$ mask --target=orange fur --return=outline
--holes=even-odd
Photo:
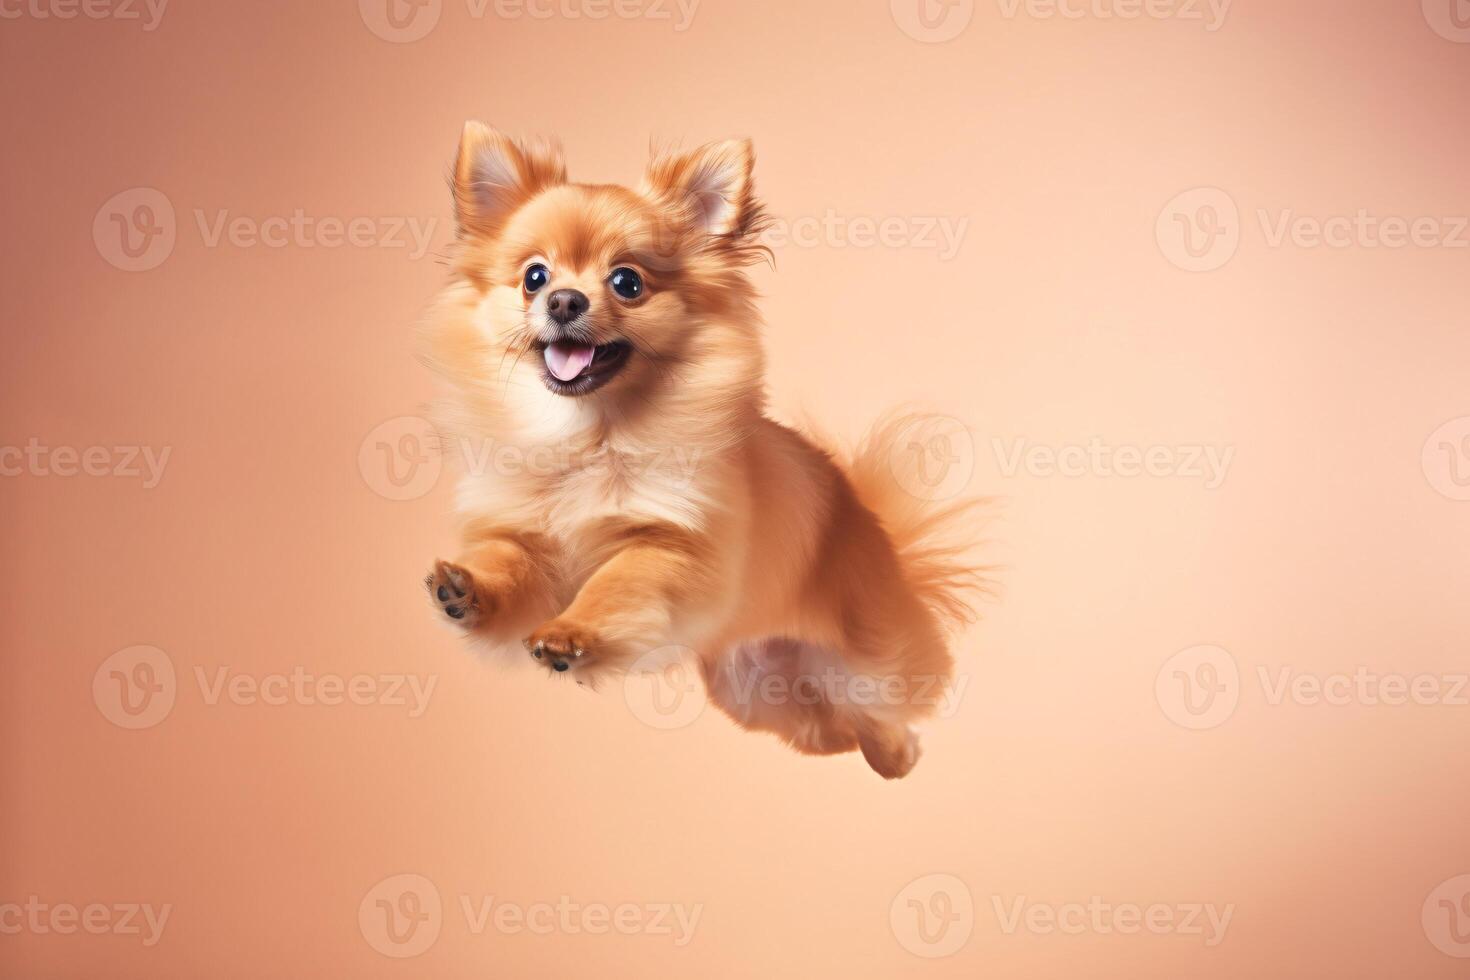
[[[449,621],[486,646],[520,652],[585,684],[629,667],[650,650],[676,645],[694,651],[713,702],[746,728],[773,732],[803,753],[858,751],[884,777],[905,776],[919,755],[911,723],[933,711],[954,670],[945,630],[972,615],[964,593],[980,582],[953,536],[964,508],[931,509],[904,493],[892,468],[893,444],[903,420],[890,420],[845,464],[765,414],[760,322],[744,267],[766,254],[757,240],[766,220],[754,192],[750,143],[738,140],[655,157],[641,189],[569,183],[559,150],[549,144],[519,142],[473,122],[466,127],[452,181],[459,222],[453,277],[425,321],[422,357],[448,384],[436,416],[451,456],[458,447],[469,464],[458,493],[465,548],[455,562],[436,562],[428,580],[431,596]],[[578,397],[556,392],[542,374],[541,349],[555,338],[544,297],[559,289],[578,289],[591,303],[578,325],[599,349],[632,348],[604,385]],[[646,287],[632,300],[614,294],[608,280],[614,268],[634,269]],[[531,263],[549,269],[549,285],[534,292],[522,279]]]

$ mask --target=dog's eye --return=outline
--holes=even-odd
[[[524,273],[524,287],[527,293],[535,293],[549,282],[549,270],[543,265],[538,263],[531,265]]]
[[[638,273],[632,269],[624,267],[614,270],[610,277],[609,282],[614,292],[619,296],[625,299],[636,299],[642,294],[644,287],[643,281]]]

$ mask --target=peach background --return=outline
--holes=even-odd
[[[901,31],[886,0],[787,3],[703,0],[685,32],[664,19],[475,19],[455,0],[423,40],[395,44],[373,35],[353,3],[174,3],[153,31],[122,20],[0,19],[5,108],[2,445],[173,447],[163,482],[28,474],[0,479],[4,679],[0,686],[0,902],[173,904],[162,942],[145,949],[136,936],[0,934],[0,976],[33,978],[238,976],[985,977],[1464,976],[1465,962],[1435,949],[1420,922],[1426,896],[1470,867],[1469,707],[1269,704],[1256,672],[1466,672],[1469,505],[1437,492],[1419,460],[1431,431],[1470,412],[1467,250],[1270,247],[1255,215],[1465,215],[1470,48],[1435,34],[1416,1],[1239,0],[1218,32],[1181,20],[1039,19],[981,1],[956,39],[928,44]],[[410,326],[443,277],[439,263],[390,248],[206,247],[192,214],[412,217],[449,227],[443,175],[464,117],[564,138],[575,177],[634,181],[649,138],[754,137],[760,189],[777,215],[969,219],[960,254],[947,263],[923,247],[781,247],[777,271],[762,271],[775,400],[852,437],[883,407],[911,400],[962,419],[973,433],[974,491],[1009,499],[992,554],[1009,565],[1005,596],[958,645],[969,690],[909,780],[884,785],[857,758],[803,759],[710,713],[674,733],[640,723],[616,691],[591,696],[532,671],[482,665],[432,620],[418,585],[429,560],[452,549],[448,477],[416,501],[387,501],[358,470],[359,445],[376,425],[418,411],[432,384],[411,358]],[[695,941],[681,949],[668,936],[471,934],[458,896],[537,902],[703,904]],[[207,704],[193,673],[225,666],[241,673],[433,674],[438,684],[421,719],[389,706]],[[1030,901],[1235,905],[1226,941],[1208,949],[1198,936],[1004,933],[992,907]],[[1006,475],[991,440],[1053,446],[1233,446],[1227,480]],[[1241,211],[1240,252],[1217,272],[1181,272],[1155,241],[1155,219],[1174,195],[1201,186],[1224,188]],[[380,956],[358,928],[358,905],[379,880],[403,872],[427,876],[446,903],[439,940],[414,960]],[[1230,650],[1243,677],[1234,716],[1204,732],[1175,725],[1155,698],[1155,677],[1172,654],[1203,643]],[[158,726],[131,732],[108,722],[90,691],[105,658],[140,643],[163,649],[179,672],[176,706]],[[176,249],[151,272],[120,272],[93,245],[93,218],[114,193],[156,187],[178,212]],[[910,880],[953,874],[973,896],[974,934],[949,958],[915,957],[890,929],[890,906]]]

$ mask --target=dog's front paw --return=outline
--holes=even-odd
[[[596,634],[591,630],[563,620],[553,620],[540,627],[524,641],[526,648],[535,660],[559,672],[567,671],[573,666],[585,666],[595,655],[598,645]]]
[[[489,612],[490,598],[481,595],[471,574],[460,566],[439,559],[424,581],[431,599],[444,615],[457,624],[466,628],[472,628]]]

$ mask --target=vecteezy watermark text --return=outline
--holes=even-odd
[[[465,0],[470,16],[479,20],[492,11],[495,17],[505,20],[550,20],[554,19],[599,21],[610,19],[664,21],[670,22],[676,34],[688,31],[702,0]]]
[[[45,903],[37,895],[30,895],[24,903],[0,903],[0,935],[15,935],[20,933],[70,935],[82,932],[93,935],[142,936],[142,946],[154,947],[161,938],[173,908],[171,903],[156,907],[149,903],[89,903],[82,905],[67,902]]]
[[[437,218],[385,215],[314,215],[299,207],[287,213],[261,216],[240,214],[228,208],[193,208],[189,215],[203,248],[334,250],[339,248],[403,250],[411,261],[423,259],[440,224]],[[94,215],[93,234],[95,248],[108,263],[123,271],[144,272],[161,266],[173,252],[181,230],[172,200],[156,188],[138,187],[123,191],[106,200]]]
[[[802,248],[909,249],[936,252],[939,261],[949,261],[959,253],[970,223],[969,217],[937,215],[919,216],[885,216],[845,215],[829,208],[821,217],[811,215],[792,218],[775,218],[761,236],[761,242],[776,251],[789,247]]]
[[[683,948],[692,941],[703,912],[703,905],[677,902],[621,902],[581,901],[565,894],[553,899],[520,903],[492,895],[460,893],[457,903],[466,932],[477,937],[492,931],[504,935],[607,935],[669,937],[675,947]],[[398,959],[418,956],[433,946],[445,926],[445,903],[436,884],[422,874],[394,874],[376,883],[363,897],[358,908],[359,929],[367,943],[380,954]]]
[[[1429,706],[1470,707],[1470,674],[1408,674],[1381,671],[1361,665],[1350,672],[1315,673],[1299,671],[1289,666],[1270,668],[1263,665],[1257,667],[1258,681],[1267,703],[1275,707],[1287,702],[1304,706],[1325,705],[1339,707],[1358,705],[1370,707]]]
[[[1223,28],[1234,0],[995,0],[1002,16],[1007,19],[1015,19],[1022,16],[1037,20],[1081,20],[1085,19],[1131,21],[1142,20],[1172,20],[1202,23],[1206,32],[1214,33]]]
[[[80,17],[91,20],[139,21],[144,32],[152,32],[158,28],[170,0],[0,0],[0,20],[15,20],[22,19],[70,21]]]
[[[246,673],[229,666],[209,668],[194,666],[193,675],[204,705],[332,707],[348,705],[407,709],[408,718],[417,719],[426,712],[438,681],[437,675],[389,673],[346,675],[328,672],[313,672],[299,665],[286,672]],[[172,658],[158,647],[142,645],[121,649],[104,660],[93,674],[92,699],[103,716],[119,727],[136,730],[155,727],[170,715],[178,697],[180,685]]]
[[[791,675],[752,668],[744,669],[737,662],[728,672],[731,676],[727,689],[733,707],[798,705],[809,706],[821,704],[864,708],[918,706],[934,710],[939,717],[951,717],[969,685],[968,674],[952,679],[946,676],[868,675],[832,667]]]
[[[549,21],[554,20],[599,22],[611,19],[671,24],[674,33],[683,33],[690,28],[702,0],[464,0],[465,13],[475,21],[493,18],[503,21]],[[437,27],[444,10],[444,0],[359,0],[359,13],[364,24],[375,36],[392,43],[412,43],[429,35]]]
[[[719,676],[719,699],[726,709],[744,715],[759,714],[766,708],[821,705],[859,709],[921,707],[943,719],[957,714],[971,681],[968,674],[914,676],[861,674],[835,666],[819,666],[795,672],[767,670],[759,661],[763,654],[738,649],[731,654]],[[624,700],[633,715],[648,726],[665,731],[684,728],[699,719],[711,698],[695,664],[697,656],[691,648],[671,645],[652,649],[638,658],[623,675]]]
[[[395,216],[372,217],[359,216],[346,219],[332,216],[313,217],[298,207],[289,214],[257,218],[245,215],[232,215],[228,209],[217,209],[211,213],[195,208],[192,214],[205,247],[215,248],[225,243],[237,248],[251,248],[260,245],[274,249],[290,247],[331,249],[345,247],[364,248],[408,249],[407,257],[414,261],[426,255],[438,224],[437,219]]]
[[[1224,939],[1235,910],[1233,903],[1221,907],[1211,903],[1115,903],[1093,895],[1087,901],[1056,904],[1033,901],[1024,895],[1007,898],[996,895],[990,899],[1001,931],[1009,936],[1022,932],[1042,935],[1059,933],[1066,935],[1175,935],[1201,938],[1206,947],[1218,946]]]
[[[0,446],[0,477],[53,477],[68,478],[78,476],[141,479],[143,489],[154,489],[161,481],[173,447],[95,445],[86,447],[62,446],[53,447],[43,444],[37,437],[31,437],[24,446]]]
[[[479,896],[461,895],[459,901],[469,933],[480,936],[492,928],[498,933],[512,935],[524,932],[536,935],[564,934],[669,936],[675,947],[682,948],[691,942],[703,911],[703,904],[663,903],[621,903],[614,905],[598,902],[579,902],[564,894],[554,902],[541,901],[525,904],[505,901],[490,895]]]
[[[1133,22],[1142,20],[1173,21],[1202,24],[1206,32],[1215,33],[1223,27],[1234,0],[994,0],[999,16],[1007,20],[1025,19],[1039,22],[1092,20]],[[894,22],[905,34],[920,42],[936,44],[953,40],[965,32],[975,15],[978,0],[889,0]]]
[[[1196,902],[1115,902],[1094,894],[1086,900],[1055,903],[1034,900],[1027,895],[991,895],[989,904],[1001,934],[1130,936],[1141,935],[1195,937],[1211,948],[1224,942],[1236,905]],[[890,904],[890,925],[899,944],[918,957],[935,958],[953,955],[965,946],[974,930],[977,917],[976,904],[967,884],[955,875],[936,873],[916,878],[899,891]]]
[[[1092,477],[1129,479],[1142,477],[1192,479],[1201,480],[1206,490],[1218,489],[1224,482],[1235,455],[1234,446],[1193,445],[1111,446],[1094,436],[1088,443],[1059,446],[1037,445],[1022,437],[1010,441],[992,438],[992,448],[1002,476],[1013,478],[1024,472],[1033,477],[1044,478],[1055,476],[1070,478]]]
[[[663,446],[614,452],[601,445],[588,449],[563,444],[522,446],[485,439],[457,438],[451,443],[460,454],[466,475],[511,477],[520,476],[547,477],[575,472],[585,476],[622,476],[664,479],[671,487],[688,487],[693,479],[701,454],[698,448],[687,449],[681,446]]]
[[[315,674],[298,665],[289,673],[271,673],[260,676],[237,672],[229,667],[219,667],[210,672],[196,665],[194,674],[204,702],[212,706],[224,701],[243,706],[261,704],[269,706],[297,705],[330,707],[346,704],[364,706],[406,707],[408,718],[420,718],[427,708],[438,679],[437,675],[395,674]]]
[[[639,447],[631,444],[615,451],[601,444],[587,447],[561,442],[523,444],[462,435],[442,436],[430,421],[419,416],[399,416],[375,426],[359,444],[358,467],[364,483],[379,496],[396,502],[419,499],[438,485],[446,456],[458,462],[464,477],[500,479],[570,477],[595,480],[636,478],[676,491],[687,490],[693,483],[703,454],[699,448],[673,445]]]
[[[1291,208],[1255,208],[1254,215],[1261,242],[1269,249],[1389,250],[1416,249],[1460,250],[1470,248],[1470,215],[1440,214],[1384,214],[1364,207],[1337,214],[1303,214]],[[1200,187],[1181,193],[1167,203],[1156,220],[1155,233],[1160,250],[1172,264],[1187,271],[1208,272],[1222,268],[1238,253],[1247,227],[1234,196],[1217,187]]]
[[[1247,686],[1244,679],[1254,676],[1262,700],[1266,706],[1398,708],[1413,707],[1470,708],[1470,674],[1386,671],[1363,665],[1340,671],[1305,671],[1290,665],[1257,665],[1252,673],[1243,673],[1234,655],[1218,645],[1199,645],[1183,649],[1166,660],[1155,677],[1156,699],[1164,715],[1179,726],[1196,730],[1215,728],[1225,723],[1236,711]]]

